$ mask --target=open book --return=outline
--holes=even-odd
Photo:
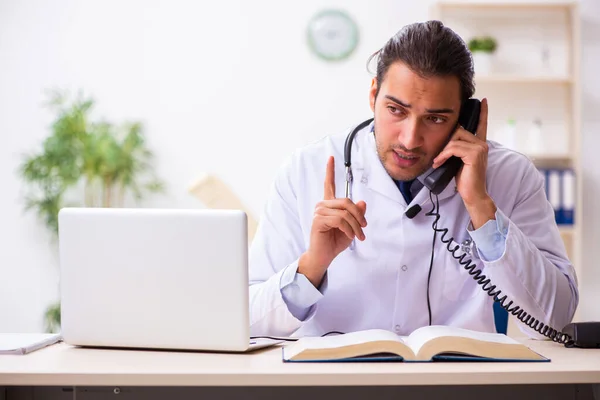
[[[305,337],[283,347],[283,362],[303,361],[372,361],[377,360],[418,361],[422,362],[437,361],[551,361],[519,342],[503,334],[481,332],[446,326],[427,326],[415,330],[408,336],[399,336],[392,332],[378,329],[354,332],[336,336],[314,337]]]
[[[58,333],[0,333],[0,355],[11,354],[16,354],[23,355],[57,343],[62,340],[62,335]]]

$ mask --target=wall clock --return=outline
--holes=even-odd
[[[347,58],[354,50],[357,46],[359,37],[358,28],[353,19],[346,13],[340,10],[324,10],[312,17],[307,28],[307,38],[310,49],[319,57],[328,61],[338,61]]]

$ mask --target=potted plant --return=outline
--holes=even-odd
[[[474,63],[475,73],[483,75],[488,75],[492,69],[492,57],[496,50],[497,46],[496,40],[490,36],[477,36],[470,39],[468,43],[468,47],[472,54]]]
[[[70,101],[68,94],[55,91],[51,95],[49,106],[57,115],[51,126],[51,133],[43,142],[39,151],[25,154],[18,171],[25,184],[27,192],[24,198],[25,211],[33,211],[48,228],[56,240],[58,231],[58,213],[63,206],[109,207],[123,207],[129,195],[137,204],[146,194],[162,192],[165,186],[155,175],[153,165],[154,154],[147,147],[141,122],[133,122],[116,125],[105,121],[93,122],[91,116],[94,100],[80,95],[75,99]],[[47,331],[57,331],[60,325],[60,303],[54,303],[49,306],[44,317]]]

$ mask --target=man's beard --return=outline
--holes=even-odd
[[[412,152],[400,145],[396,146],[389,147],[383,150],[375,135],[376,148],[378,155],[379,160],[386,171],[391,178],[398,181],[403,181],[412,180],[418,177],[427,171],[431,166],[431,162],[421,166],[417,171],[412,173],[408,177],[407,175],[401,176],[394,175],[392,171],[391,172],[386,165],[385,155],[389,156],[388,157],[388,162],[390,157],[394,157],[390,154],[396,149],[399,149],[407,153],[412,154],[418,155],[422,161],[426,155],[422,152]],[[393,163],[393,159],[391,162]]]

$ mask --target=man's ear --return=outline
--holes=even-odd
[[[374,112],[375,110],[375,103],[378,86],[377,78],[375,76],[372,80],[370,91],[370,106],[372,111]]]

